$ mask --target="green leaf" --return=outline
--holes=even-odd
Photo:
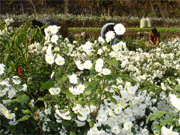
[[[89,87],[91,84],[92,83],[87,81],[85,82],[84,83],[85,87]]]
[[[96,76],[96,80],[98,81],[102,80],[103,77],[101,76]]]
[[[168,113],[164,111],[156,111],[156,112],[149,116],[146,121],[146,125],[149,121],[157,120],[156,119],[160,118],[166,114]]]
[[[90,128],[92,128],[94,125],[94,121],[92,119],[89,123]]]
[[[70,134],[71,135],[76,135],[75,131],[71,131]]]
[[[71,122],[67,121],[62,121],[62,125],[66,127],[67,127],[71,125]]]
[[[58,79],[59,84],[60,83],[65,83],[63,82],[67,81],[68,77],[67,76],[63,76],[63,77]]]
[[[14,84],[13,87],[18,90],[20,91],[24,88],[23,87],[22,85]]]
[[[32,115],[28,115],[24,116],[18,120],[18,122],[23,121],[25,121],[29,119]]]
[[[92,105],[95,105],[96,107],[97,104],[95,99],[90,99],[89,103]]]
[[[17,96],[17,101],[20,102],[21,105],[25,105],[23,104],[26,103],[31,99],[26,95],[24,95],[26,94],[22,95],[18,97]]]
[[[11,66],[7,69],[7,73],[10,73],[12,71],[12,67]]]
[[[95,70],[91,70],[90,73],[90,75],[94,75],[92,76],[96,75],[96,71]]]
[[[82,93],[85,95],[90,95],[91,93],[91,88],[89,86],[88,89],[87,89]]]
[[[117,100],[116,99],[111,97],[111,101],[115,104],[117,104]]]
[[[176,85],[174,89],[174,91],[180,92],[180,85]]]
[[[66,90],[63,90],[62,93],[66,95],[66,98],[71,100],[75,100],[76,96],[77,95],[73,95],[70,91]]]
[[[43,84],[42,83],[41,89],[50,89],[52,86],[53,88],[55,83],[52,81],[48,81],[50,82],[47,82]]]
[[[166,119],[160,121],[160,125],[163,125],[161,126],[168,124],[172,125],[171,124],[175,121],[170,118],[166,118]]]
[[[119,66],[121,64],[115,59],[109,59],[111,60],[107,59],[107,63],[112,66]]]
[[[24,114],[31,114],[31,111],[28,109],[24,110],[21,112]]]

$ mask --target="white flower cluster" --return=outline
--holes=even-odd
[[[100,16],[99,17],[94,15],[82,15],[64,14],[53,14],[53,16],[49,14],[30,14],[32,15],[26,14],[17,15],[13,14],[7,14],[5,15],[1,15],[1,18],[4,19],[11,18],[16,21],[19,22],[26,22],[28,20],[35,19],[37,20],[43,18],[51,18],[51,17],[55,18],[60,21],[62,20],[67,21],[77,22],[78,21],[88,21],[97,22],[102,21],[123,22],[139,23],[141,17],[128,16],[123,17],[121,16],[111,16],[103,15],[103,14]],[[167,25],[168,23],[173,24],[178,24],[180,23],[180,19],[176,18],[165,18],[155,17],[151,17],[152,21],[164,21]]]
[[[174,72],[174,75],[178,75],[180,72],[180,67],[179,69],[180,63],[180,62],[179,58],[180,54],[178,50],[180,43],[178,38],[176,38],[176,41],[174,41],[173,45],[165,48],[165,46],[163,43],[162,47],[151,50],[151,52],[145,52],[141,50],[143,49],[138,49],[135,51],[127,51],[129,50],[123,51],[121,53],[122,57],[118,57],[121,62],[122,60],[121,67],[124,68],[123,72],[128,72],[131,76],[132,77],[141,84],[142,83],[145,81],[148,81],[152,83],[158,83],[154,80],[158,78],[160,81],[170,69]],[[161,86],[163,90],[171,89],[173,89],[169,86],[172,85],[171,81],[167,81],[168,83],[163,82],[162,81]],[[169,50],[173,50],[170,52],[169,54]]]
[[[15,21],[11,18],[12,19],[7,19],[3,20],[5,21],[5,27],[2,31],[2,29],[0,29],[0,35],[6,35],[13,31],[13,27],[9,25],[11,24]]]
[[[105,104],[101,104],[96,118],[96,122],[93,128],[92,128],[88,131],[88,135],[95,134],[99,134],[101,133],[108,134],[112,133],[117,134],[133,134],[132,132],[132,128],[137,126],[139,128],[135,129],[135,130],[138,135],[139,132],[139,134],[144,132],[144,134],[148,135],[149,133],[148,131],[142,128],[141,128],[137,125],[136,124],[135,120],[144,116],[146,116],[147,117],[145,113],[147,108],[152,106],[151,95],[147,93],[147,91],[146,90],[137,92],[138,87],[136,86],[132,86],[130,82],[125,82],[125,86],[124,87],[122,86],[123,82],[121,78],[117,78],[117,86],[112,86],[110,89],[106,88],[106,91],[109,91],[113,93],[113,98],[116,99],[117,103],[115,103],[111,102],[111,99],[107,99],[105,98],[103,99],[104,103]],[[102,125],[111,127],[111,129],[106,129],[106,131],[102,130],[99,131],[97,128],[102,126]],[[119,89],[119,91],[121,95],[121,97],[116,95],[114,89]]]
[[[15,21],[11,18],[12,19],[5,19],[5,22],[7,26],[8,26],[14,22]]]
[[[17,76],[13,76],[11,80],[9,79],[11,78],[6,78],[5,80],[1,80],[0,83],[0,96],[3,100],[2,99],[2,103],[0,103],[0,114],[4,116],[8,119],[10,120],[9,123],[11,125],[15,125],[19,122],[16,121],[16,116],[13,109],[13,113],[12,110],[8,110],[6,106],[4,105],[13,99],[15,97],[16,97],[17,92],[22,91],[26,91],[27,89],[27,85],[25,84],[21,85],[23,86],[22,89],[20,89],[18,90],[13,87],[13,85],[14,84],[20,84],[21,82],[20,78]],[[5,65],[1,63],[0,66],[0,70],[1,74],[0,75],[4,75],[3,74],[5,70]],[[9,84],[10,80],[13,84]]]
[[[40,43],[39,42],[35,42],[35,43],[29,45],[28,48],[28,52],[31,53],[37,53],[37,54],[41,53],[42,48]]]
[[[116,24],[114,27],[114,31],[108,31],[105,35],[106,39],[105,39],[107,43],[108,43],[114,39],[116,35],[123,35],[124,34],[126,30],[124,26],[125,25],[123,25],[120,23]],[[98,38],[102,41],[100,42],[105,42],[100,38]]]

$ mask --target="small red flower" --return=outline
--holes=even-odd
[[[22,80],[22,76],[20,76],[21,81]]]
[[[18,72],[21,76],[22,73],[20,68],[18,68]]]

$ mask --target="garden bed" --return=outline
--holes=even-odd
[[[100,30],[80,30],[82,31],[74,30],[69,30],[71,29],[67,30],[70,32],[68,33],[74,35],[79,34],[83,32],[85,32],[86,36],[86,38],[94,37],[96,40],[100,35]],[[125,34],[121,37],[123,38],[128,37],[134,38],[138,38],[139,37],[138,32],[142,33],[143,35],[143,37],[148,38],[148,36],[149,30],[139,30],[141,31],[133,30],[126,30]],[[161,33],[161,38],[164,39],[170,38],[172,35],[176,35],[180,37],[180,32],[171,32],[168,31]]]

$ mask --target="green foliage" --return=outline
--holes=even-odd
[[[151,115],[147,118],[146,123],[149,123],[147,122],[152,121],[162,117],[166,114],[168,113],[164,111],[157,111]]]
[[[168,125],[166,124],[172,125],[172,123],[176,122],[171,118],[167,118],[165,119],[164,119],[160,121],[160,125],[163,125],[161,126],[166,125]]]
[[[50,82],[46,82],[41,85],[41,89],[47,90],[51,88],[52,86],[53,88],[55,83],[52,81],[48,81]]]

